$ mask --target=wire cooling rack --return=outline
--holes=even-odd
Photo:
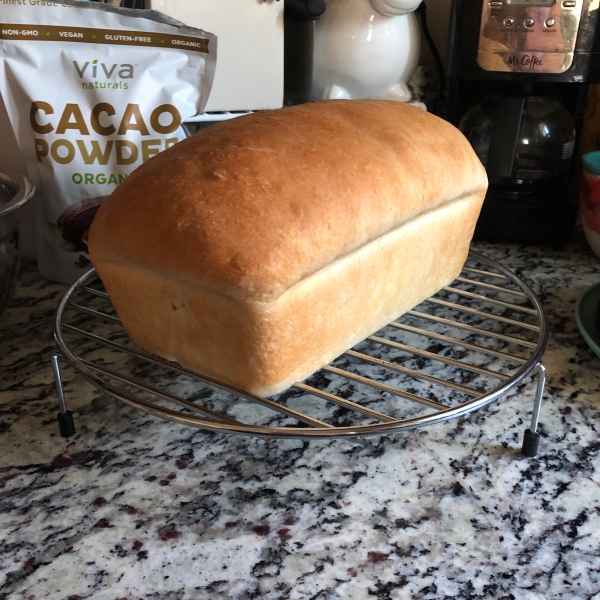
[[[529,286],[503,266],[472,251],[462,273],[453,283],[354,347],[306,380],[271,398],[262,398],[198,374],[142,350],[128,337],[94,269],[86,273],[66,292],[58,307],[55,323],[56,350],[52,360],[60,406],[59,422],[62,436],[74,434],[73,416],[66,406],[59,364],[60,356],[95,387],[140,410],[183,424],[220,432],[250,435],[269,439],[359,437],[421,428],[464,415],[502,398],[536,369],[538,376],[531,426],[524,435],[523,452],[528,456],[536,455],[539,438],[537,430],[546,373],[541,361],[548,339],[547,320],[542,306]]]

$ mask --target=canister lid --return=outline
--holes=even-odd
[[[600,175],[600,151],[594,151],[585,154],[582,158],[583,167],[588,171],[597,175]]]

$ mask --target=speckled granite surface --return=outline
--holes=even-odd
[[[550,317],[551,337],[545,361],[549,377],[541,421],[542,436],[538,458],[526,459],[519,454],[522,433],[530,417],[534,387],[528,379],[517,393],[466,418],[431,427],[424,431],[353,441],[267,441],[205,433],[151,417],[101,395],[68,368],[64,370],[67,398],[76,418],[79,433],[67,441],[58,435],[55,419],[57,405],[50,365],[52,316],[63,287],[41,280],[31,268],[25,269],[15,300],[0,320],[0,599],[232,598],[237,599],[524,599],[531,600],[600,598],[600,385],[600,360],[590,352],[575,326],[574,309],[577,298],[600,278],[600,263],[579,240],[567,252],[479,244],[477,249],[520,273],[540,295]]]

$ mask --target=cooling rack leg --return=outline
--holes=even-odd
[[[541,363],[537,365],[538,375],[538,380],[531,424],[530,428],[525,431],[522,449],[523,454],[528,457],[533,457],[537,455],[539,440],[538,425],[546,377],[546,369]]]
[[[76,432],[73,417],[73,413],[67,409],[60,371],[59,360],[60,355],[58,352],[54,352],[52,356],[52,365],[59,402],[61,412],[57,416],[58,423],[61,436],[67,438],[75,434]]]

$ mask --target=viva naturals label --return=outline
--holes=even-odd
[[[184,138],[183,121],[201,112],[206,104],[214,76],[216,56],[216,36],[201,30],[189,28],[155,11],[136,11],[114,8],[104,4],[59,0],[18,4],[0,3],[0,89],[16,136],[38,191],[36,195],[36,239],[40,272],[47,278],[70,284],[90,266],[87,256],[87,231],[100,204],[136,167]]]

